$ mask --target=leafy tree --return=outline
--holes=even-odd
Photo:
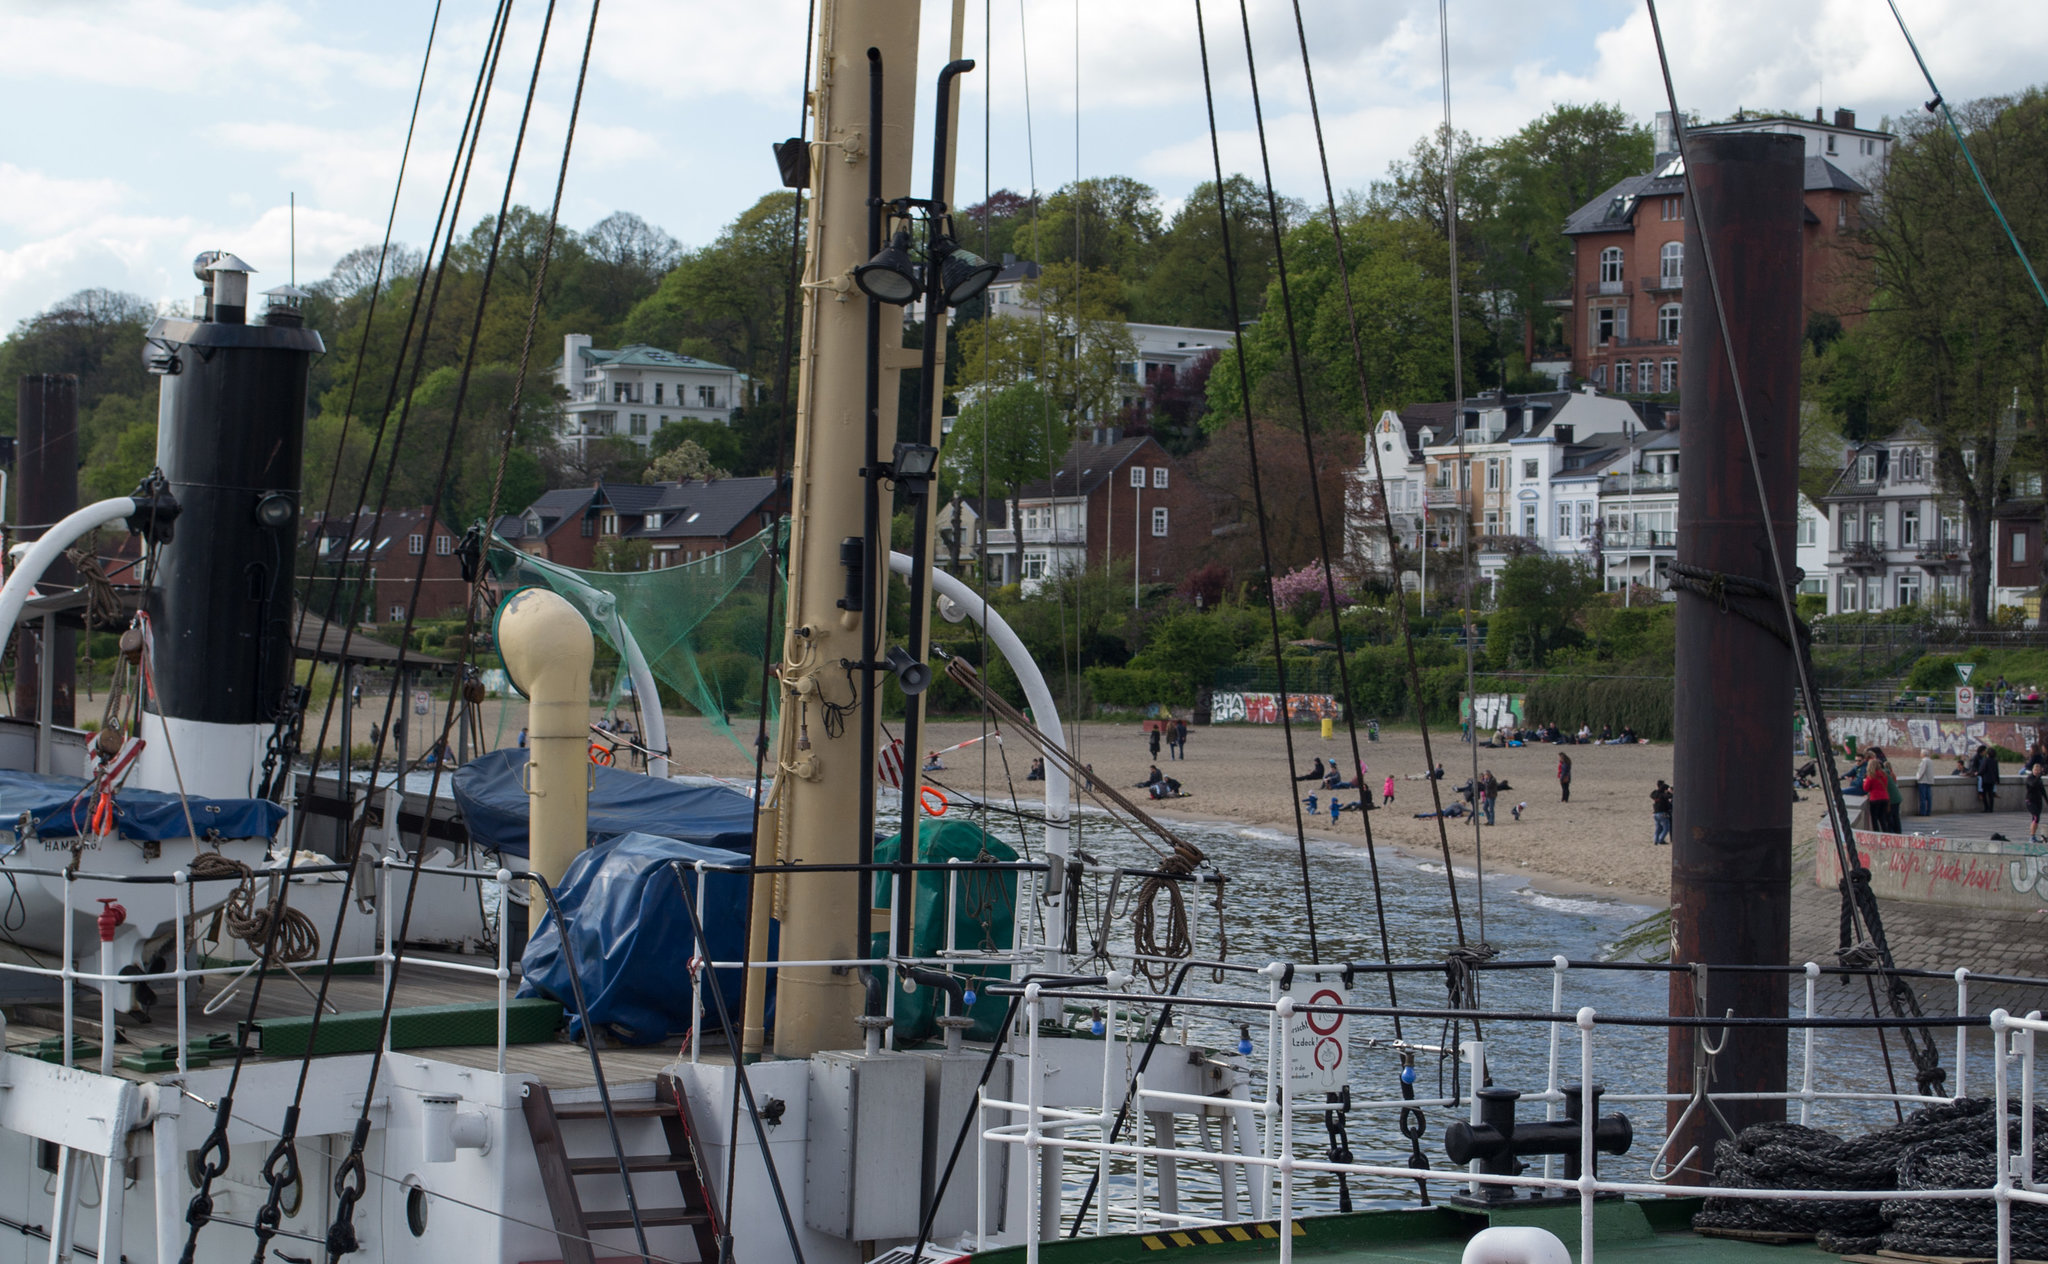
[[[1070,426],[1092,419],[1104,424],[1116,416],[1127,377],[1123,367],[1136,358],[1136,346],[1120,313],[1118,285],[1107,273],[1050,270],[1024,287],[1025,304],[1043,309],[1043,317],[1002,317],[962,323],[953,330],[963,357],[956,381],[1002,388],[1028,381],[1037,381]]]
[[[652,459],[643,473],[641,482],[646,483],[690,481],[696,480],[707,481],[730,477],[727,471],[716,466],[705,449],[691,440],[685,439]]]
[[[153,307],[136,295],[95,287],[71,294],[37,315],[21,321],[0,348],[0,433],[16,434],[16,384],[21,375],[40,373],[72,373],[79,377],[79,407],[83,417],[106,396],[120,394],[155,399],[156,383],[142,365],[142,339],[155,315]],[[90,449],[89,437],[81,435],[81,451]]]
[[[969,249],[991,260],[1000,261],[1005,254],[1016,254],[1023,257],[1032,257],[1030,233],[1033,219],[1039,208],[1040,199],[1007,189],[994,191],[984,202],[968,207],[957,216],[956,224],[962,234],[962,243]]]
[[[1036,381],[1021,381],[978,397],[962,408],[944,445],[944,471],[956,494],[979,496],[985,486],[989,495],[1008,500],[1020,487],[1034,480],[1047,478],[1068,447],[1071,431],[1063,414],[1054,409],[1048,395]],[[985,553],[986,518],[977,527],[985,536],[976,546],[977,555]],[[1016,569],[1021,574],[1023,542],[1018,532]]]
[[[1078,262],[1084,270],[1111,273],[1127,285],[1143,279],[1155,257],[1163,231],[1157,192],[1141,182],[1121,175],[1080,179],[1047,197],[1038,216],[1035,255],[1041,264]]]
[[[1135,320],[1225,330],[1233,329],[1222,227],[1218,214],[1215,182],[1201,182],[1182,205],[1160,238],[1158,257],[1136,290],[1133,312]],[[1241,318],[1248,322],[1257,319],[1275,270],[1274,239],[1268,205],[1263,188],[1239,173],[1224,181],[1224,203],[1230,223],[1230,251],[1238,265],[1237,280]],[[1308,213],[1304,203],[1285,197],[1279,199],[1283,231],[1304,222]]]
[[[1599,592],[1600,580],[1591,569],[1575,559],[1544,554],[1539,551],[1512,558],[1502,570],[1495,591],[1496,610],[1488,624],[1488,654],[1497,667],[1516,661],[1531,667],[1541,666],[1549,653],[1564,643],[1566,635]]]
[[[736,428],[706,420],[685,419],[673,421],[655,431],[648,446],[649,457],[658,457],[689,441],[703,450],[712,464],[729,470],[747,467],[741,435]]]
[[[1342,545],[1346,475],[1356,464],[1360,452],[1356,437],[1345,432],[1317,438],[1317,466],[1310,470],[1299,428],[1259,419],[1255,431],[1258,454],[1258,486],[1263,492],[1273,567],[1283,575],[1321,556],[1324,537],[1336,548]],[[1242,418],[1214,433],[1209,444],[1196,456],[1197,477],[1213,499],[1216,530],[1211,556],[1242,576],[1263,571],[1256,496]],[[1318,489],[1326,520],[1324,532],[1318,533],[1311,487]]]
[[[712,244],[687,253],[627,315],[622,333],[624,340],[671,349],[742,369],[761,382],[773,382],[780,353],[784,296],[789,278],[792,216],[799,212],[799,199],[793,192],[781,191],[765,195],[727,226]]]
[[[1864,204],[1861,229],[1849,238],[1849,257],[1868,264],[1872,286],[1868,320],[1860,330],[1834,343],[1825,358],[1847,378],[1837,392],[1843,417],[1866,400],[1874,433],[1886,433],[1908,419],[1920,421],[1935,440],[1937,478],[1966,521],[1970,550],[1969,618],[1976,627],[1988,623],[1993,511],[2017,456],[2039,470],[2048,432],[2048,316],[1990,209],[1976,192],[1966,156],[1937,117],[1907,119],[1876,194]],[[2017,97],[1991,98],[1959,107],[1956,115],[1979,166],[2022,241],[2048,240],[2048,207],[2038,194],[2048,183],[2048,148],[2039,141],[2048,123],[2048,95],[2033,89]]]

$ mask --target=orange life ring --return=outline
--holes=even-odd
[[[589,748],[589,758],[592,763],[603,766],[611,766],[615,760],[611,749],[598,743],[592,743]]]
[[[945,816],[949,806],[948,800],[943,792],[934,787],[926,786],[919,789],[918,796],[921,804],[926,814],[935,817]]]

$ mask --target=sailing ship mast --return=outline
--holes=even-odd
[[[828,0],[824,7],[812,104],[814,118],[794,450],[787,618],[780,672],[781,703],[775,800],[763,822],[760,863],[772,860],[813,864],[851,864],[863,859],[863,784],[876,776],[856,724],[827,734],[820,701],[846,704],[847,673],[840,663],[867,660],[861,612],[847,608],[848,574],[842,544],[863,537],[863,477],[871,420],[864,405],[869,302],[853,282],[853,269],[869,261],[871,164],[880,163],[879,187],[886,198],[909,191],[920,7],[912,0]],[[772,897],[757,892],[755,940],[764,942],[763,905],[773,898],[781,924],[780,958],[789,962],[865,958],[856,912],[870,890],[865,875],[847,873],[779,878]],[[862,981],[821,967],[779,970],[775,1052],[792,1057],[861,1044]],[[901,322],[879,321],[878,400],[894,401],[900,372],[917,361],[901,347]],[[879,135],[870,134],[870,50],[880,50],[885,85]],[[880,611],[887,567],[875,567],[861,577],[870,607]],[[747,1041],[759,1041],[761,988],[750,988]]]

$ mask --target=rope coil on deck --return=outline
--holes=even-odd
[[[282,895],[259,908],[256,903],[256,871],[244,863],[219,853],[203,852],[194,858],[189,868],[193,879],[238,878],[238,884],[220,911],[222,924],[229,934],[259,951],[267,938],[272,918],[282,913],[271,964],[295,963],[312,959],[319,953],[321,939],[316,925],[303,911],[282,904]]]

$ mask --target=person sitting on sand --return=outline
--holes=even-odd
[[[1321,757],[1317,756],[1310,770],[1306,773],[1296,775],[1293,779],[1297,782],[1311,781],[1319,782],[1325,777],[1325,766]]]
[[[1149,772],[1146,779],[1136,784],[1136,788],[1147,789],[1157,785],[1166,779],[1155,763],[1149,766]]]
[[[1044,761],[1042,757],[1033,760],[1026,777],[1026,781],[1045,781]]]
[[[935,750],[929,752],[926,760],[922,767],[922,771],[939,771],[946,770],[946,766],[943,762],[939,752]]]
[[[1148,787],[1150,798],[1156,800],[1170,798],[1186,797],[1178,780],[1163,775]]]

